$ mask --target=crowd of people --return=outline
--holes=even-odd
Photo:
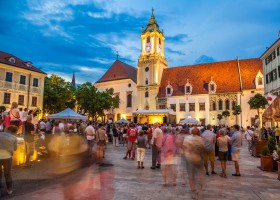
[[[144,169],[146,161],[145,158],[146,150],[151,148],[152,160],[150,169],[154,170],[161,169],[164,186],[177,185],[177,175],[181,176],[185,186],[187,182],[187,178],[186,174],[188,174],[189,183],[193,198],[199,198],[202,192],[204,175],[208,176],[217,174],[215,166],[215,157],[218,157],[221,167],[220,177],[227,178],[227,174],[226,167],[229,160],[234,162],[235,170],[232,174],[234,176],[241,176],[239,168],[239,154],[242,143],[243,134],[244,134],[249,148],[252,141],[257,135],[253,128],[249,127],[245,130],[237,125],[230,127],[209,125],[205,126],[173,124],[144,124],[126,123],[118,124],[111,122],[105,123],[101,123],[90,121],[53,120],[45,119],[37,120],[37,113],[26,109],[22,111],[17,108],[17,104],[13,103],[9,112],[5,119],[0,119],[0,167],[4,169],[4,174],[6,182],[8,195],[12,193],[12,179],[11,175],[12,157],[13,153],[17,148],[17,138],[14,136],[23,136],[25,142],[26,152],[26,161],[23,167],[32,167],[30,160],[35,148],[34,141],[35,135],[39,135],[40,140],[47,149],[51,157],[58,161],[53,170],[56,174],[65,174],[80,168],[83,163],[83,159],[87,160],[91,157],[101,167],[104,163],[105,154],[107,143],[112,143],[113,147],[126,146],[123,159],[137,160],[137,169]],[[279,140],[279,129],[276,125],[276,128],[260,129],[260,137],[265,139],[269,136],[275,137],[278,144]]]

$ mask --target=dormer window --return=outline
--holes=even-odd
[[[9,62],[15,64],[15,58],[14,57],[10,57],[9,60]]]
[[[189,84],[189,80],[187,80],[187,82],[185,86],[185,94],[188,95],[192,93],[192,87],[190,83]]]
[[[211,94],[216,93],[217,87],[216,83],[214,82],[212,77],[211,76],[211,80],[208,86],[209,93]]]
[[[31,67],[32,66],[32,62],[29,61],[25,63],[27,67]]]
[[[166,96],[172,96],[173,90],[172,86],[170,84],[169,82],[166,88]]]

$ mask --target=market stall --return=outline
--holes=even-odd
[[[51,119],[65,119],[80,120],[86,120],[87,118],[87,116],[81,115],[73,111],[72,109],[69,108],[65,109],[65,110],[55,114],[50,115],[48,118]]]

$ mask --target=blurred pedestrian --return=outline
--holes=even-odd
[[[5,180],[6,182],[7,192],[9,195],[13,193],[12,170],[12,160],[13,152],[17,150],[17,139],[14,135],[18,132],[18,127],[12,125],[8,127],[7,128],[7,132],[0,132],[0,170],[0,184],[2,181],[2,170],[3,168]],[[2,185],[1,183],[0,186],[0,190],[1,192]]]
[[[147,141],[145,134],[144,136],[144,131],[142,130],[140,131],[139,132],[139,136],[137,136],[137,157],[138,169],[140,169],[140,168],[144,169],[144,163],[143,163],[144,161],[145,153]]]
[[[152,139],[152,164],[151,169],[154,169],[159,168],[160,170],[161,164],[161,150],[162,146],[163,134],[162,130],[159,128],[159,124],[157,123],[155,123],[153,128]]]
[[[219,130],[220,136],[217,140],[217,144],[219,149],[218,148],[219,152],[218,152],[220,163],[221,161],[222,174],[220,176],[224,178],[227,178],[226,171],[226,163],[228,155],[228,138],[224,135],[226,134],[226,130],[222,128],[222,129]]]
[[[230,144],[231,142],[232,148],[232,160],[234,161],[235,167],[235,171],[237,171],[233,174],[231,175],[236,176],[241,176],[239,168],[239,161],[238,163],[240,150],[242,140],[242,136],[240,132],[239,133],[240,127],[239,125],[234,125],[233,128],[234,133],[231,137],[229,141]]]
[[[190,187],[192,198],[193,199],[201,199],[203,186],[203,155],[205,150],[204,146],[204,142],[202,138],[199,136],[200,132],[198,128],[193,128],[195,129],[192,129],[191,135],[186,136],[183,143],[184,155],[186,156],[187,162],[187,169],[189,180]],[[198,187],[196,190],[196,180],[195,176],[197,173],[198,179],[197,178]]]
[[[98,126],[98,130],[96,132],[97,149],[97,164],[102,165],[103,165],[104,150],[106,143],[106,133],[104,129],[103,130],[103,125],[100,123]]]
[[[26,156],[26,161],[24,167],[31,167],[30,160],[31,155],[33,155],[35,146],[34,139],[35,128],[33,124],[31,122],[32,118],[31,116],[27,116],[26,120],[23,124],[23,132],[25,144]]]

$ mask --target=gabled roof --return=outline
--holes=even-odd
[[[31,62],[26,62],[11,54],[4,52],[0,51],[0,63],[1,63],[12,66],[28,70],[44,74],[47,74],[44,72],[40,69],[33,66]],[[10,58],[14,58],[15,59],[15,63],[11,62],[10,63]],[[30,63],[28,66],[27,63]]]
[[[185,94],[185,86],[188,80],[192,87],[192,94],[209,94],[208,85],[211,79],[217,84],[217,88],[216,93],[237,92],[241,91],[241,86],[239,77],[238,64],[237,60],[231,60],[227,61],[208,63],[189,66],[184,66],[164,69],[158,95],[160,97],[166,97],[166,87],[169,81],[173,89],[172,96],[179,96]],[[239,60],[240,71],[242,82],[243,89],[254,89],[255,85],[254,80],[259,71],[263,72],[262,65],[262,61],[258,58],[249,59]]]
[[[112,81],[116,80],[129,79],[130,79],[136,83],[137,83],[137,69],[129,65],[118,60],[116,60],[112,65],[106,72],[96,83]]]

